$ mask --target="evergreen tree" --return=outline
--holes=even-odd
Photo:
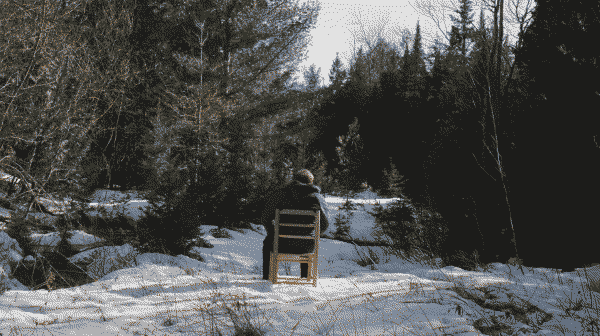
[[[479,97],[475,102],[479,105],[484,105],[480,108],[487,110],[487,99],[481,99],[486,96],[485,89],[486,85],[487,87],[489,58],[491,53],[491,32],[486,28],[482,9],[480,16],[480,20],[478,29],[474,31],[472,35],[475,42],[471,55],[470,60],[472,70],[471,70],[470,75],[475,83],[474,88]]]
[[[354,60],[350,65],[350,74],[346,76],[345,71],[341,70],[341,62],[337,57],[330,71],[330,78],[332,82],[330,93],[309,112],[305,120],[288,123],[283,133],[277,137],[303,132],[305,128],[309,127],[310,131],[303,134],[311,134],[305,139],[307,153],[314,153],[309,157],[313,157],[321,151],[327,159],[327,168],[333,172],[337,167],[339,171],[343,171],[342,167],[337,166],[337,153],[333,150],[338,144],[337,136],[344,135],[347,131],[343,125],[347,125],[353,122],[355,118],[361,115],[366,116],[367,111],[373,111],[373,102],[366,99],[369,95],[369,85],[373,91],[378,85],[376,79],[383,76],[378,72],[394,71],[400,69],[400,56],[381,39],[367,55],[361,47]],[[366,70],[370,61],[374,64],[370,67],[375,70],[370,75]],[[395,86],[396,77],[387,82]],[[346,78],[350,78],[346,83],[342,80]],[[328,145],[325,144],[324,138],[327,138]],[[369,57],[375,57],[372,61],[368,60]],[[335,84],[344,84],[337,88]],[[369,118],[365,118],[365,124]]]
[[[339,151],[340,164],[343,168],[339,175],[342,184],[347,192],[357,192],[364,181],[363,166],[365,163],[365,156],[362,149],[364,149],[361,137],[359,133],[360,124],[358,122],[358,118],[355,118],[354,122],[349,125],[349,129],[346,136],[340,136],[339,139],[340,144]]]
[[[483,262],[506,260],[516,253],[510,237],[506,233],[510,232],[510,220],[506,197],[501,187],[495,184],[498,180],[490,179],[489,173],[497,169],[504,170],[494,164],[488,155],[491,147],[477,145],[483,139],[495,139],[493,133],[495,129],[490,122],[502,115],[491,91],[495,85],[491,76],[499,75],[489,65],[494,58],[491,52],[489,58],[481,54],[471,55],[486,60],[484,69],[486,84],[481,87],[481,91],[472,84],[479,79],[470,67],[478,62],[467,63],[462,55],[455,51],[457,44],[449,47],[447,53],[435,68],[435,74],[431,82],[440,87],[438,91],[439,108],[444,114],[438,123],[439,129],[433,141],[423,167],[425,172],[428,195],[423,195],[422,201],[429,200],[448,221],[450,238],[445,243],[444,250],[451,254],[461,249],[469,255],[477,250]],[[490,51],[494,45],[497,51],[497,38],[501,33],[501,17],[496,22],[495,30],[490,41]],[[453,161],[462,156],[467,163],[467,156],[475,163],[472,167],[466,164],[457,167]],[[484,45],[476,42],[484,41],[483,30],[472,36],[476,43],[475,52]],[[470,235],[469,244],[456,243],[460,235],[468,231]],[[461,31],[456,26],[454,37],[460,36]],[[463,265],[458,257],[452,261],[459,265]],[[496,63],[502,57],[497,57],[492,63],[497,70]],[[498,5],[496,15],[500,17],[502,11]],[[471,180],[468,185],[460,181]],[[447,262],[456,256],[448,256]],[[470,200],[478,199],[476,205]],[[454,38],[454,43],[463,40]],[[496,214],[503,213],[503,219]],[[481,158],[485,153],[486,159]]]
[[[452,44],[453,38],[458,40],[459,45],[460,43],[460,51],[462,56],[466,58],[466,39],[472,38],[473,28],[471,27],[473,23],[472,18],[473,17],[471,5],[471,0],[460,0],[461,5],[459,9],[454,11],[460,16],[458,18],[451,14],[451,18],[455,25],[454,24],[452,28],[451,41],[451,46]]]
[[[446,56],[441,53],[444,49],[444,45],[437,38],[431,48],[433,51],[429,54],[428,58],[431,69],[428,79],[427,78],[428,84],[430,105],[437,107],[439,106],[439,98],[440,91],[445,82],[444,78],[447,74],[447,69],[445,65],[446,64],[445,60]]]
[[[338,52],[336,53],[336,57],[334,61],[330,70],[329,76],[330,82],[330,87],[333,87],[334,90],[338,90],[344,82],[347,77],[346,69],[344,71],[342,62],[339,58]]]
[[[390,48],[377,62],[378,66],[381,71],[379,74],[379,80],[377,84],[374,88],[374,96],[380,98],[381,98],[387,95],[393,95],[402,90],[400,90],[402,63],[402,58],[396,50]],[[377,48],[378,49],[387,48],[387,46],[381,41]]]
[[[291,85],[290,86],[290,81],[292,77],[292,70],[288,69],[280,76],[274,79],[269,86],[268,93],[274,95],[280,94],[287,91]]]
[[[350,232],[350,228],[349,224],[353,216],[352,210],[357,210],[357,207],[352,203],[347,198],[343,205],[338,207],[338,214],[336,215],[334,225],[336,229],[333,235],[334,239],[339,240],[351,240]]]
[[[312,64],[304,73],[304,77],[306,85],[306,89],[312,91],[313,91],[319,88],[320,86],[319,84],[322,80],[320,75],[321,69],[316,70],[314,64]]]
[[[461,42],[461,37],[459,28],[455,26],[452,26],[450,34],[450,40],[449,45],[451,50],[454,50],[460,46]]]
[[[407,70],[410,66],[410,62],[409,57],[410,59],[410,54],[408,42],[408,40],[405,36],[404,50],[403,57],[402,55],[401,62],[401,70],[404,75],[408,70]]]
[[[423,58],[423,54],[421,42],[420,26],[418,22],[417,26],[412,50],[408,56],[405,55],[405,65],[402,73],[406,84],[406,86],[404,94],[408,103],[411,107],[416,108],[422,103],[421,94],[424,90],[426,81],[425,78],[427,75],[425,62]],[[422,97],[426,99],[428,97]]]
[[[251,106],[250,97],[255,101],[259,98],[252,94],[252,90],[270,85],[269,81],[264,81],[262,76],[254,76],[257,72],[279,81],[286,75],[277,73],[283,58],[298,57],[297,53],[289,53],[292,47],[297,47],[299,43],[287,43],[294,40],[302,41],[302,35],[289,36],[292,32],[297,33],[307,28],[310,20],[301,22],[293,21],[281,29],[270,28],[265,33],[257,33],[255,27],[266,20],[266,15],[270,15],[266,1],[244,1],[221,5],[209,3],[196,4],[185,10],[168,4],[161,9],[139,3],[135,10],[123,10],[134,17],[134,30],[131,36],[133,51],[129,53],[133,65],[156,64],[147,68],[156,70],[140,72],[147,83],[129,87],[125,92],[133,103],[131,107],[106,116],[97,135],[99,148],[108,148],[112,143],[113,153],[100,153],[108,158],[95,161],[108,161],[110,170],[125,158],[126,154],[135,150],[126,146],[140,143],[132,138],[123,137],[118,133],[140,134],[145,132],[133,131],[128,133],[126,128],[149,123],[139,121],[140,115],[130,116],[130,111],[143,110],[144,114],[158,111],[165,113],[170,110],[167,120],[175,119],[172,106],[179,104],[178,95],[193,95],[189,85],[218,84],[218,95],[246,97],[245,106]],[[253,49],[253,59],[239,59],[239,71],[233,71],[232,56],[251,57],[239,51],[255,46],[258,41],[280,35],[284,38],[271,43],[265,43]],[[191,58],[203,58],[203,68],[199,70],[175,59],[173,54],[185,55]],[[268,66],[248,71],[259,60],[270,54],[271,61],[265,62]],[[97,14],[81,16],[92,25],[104,18]],[[99,1],[89,3],[90,13],[103,13]],[[111,54],[111,62],[118,63],[118,59],[124,59],[127,55]],[[160,100],[160,107],[135,106],[137,100],[156,106]],[[108,56],[98,58],[98,67],[102,68]],[[234,25],[236,17],[247,23],[242,26]],[[127,140],[119,145],[114,145],[120,139]],[[124,176],[111,171],[110,176]],[[168,25],[170,29],[155,29]],[[166,30],[169,34],[155,34]],[[237,79],[229,78],[232,72]],[[131,166],[129,170],[140,171]],[[292,10],[285,15],[294,15]],[[284,50],[290,49],[282,53],[275,50]],[[261,82],[259,87],[253,82]],[[166,90],[176,94],[166,94]],[[121,154],[114,152],[120,148]],[[216,67],[217,63],[225,66]],[[139,157],[137,162],[144,161]],[[274,92],[275,97],[280,92]]]
[[[364,85],[367,84],[367,80],[369,77],[368,73],[367,58],[363,51],[362,45],[358,51],[353,64],[351,64],[349,75],[351,81],[355,83],[359,83]]]
[[[508,128],[514,132],[515,149],[507,153],[510,143],[500,143],[501,153],[508,177],[507,187],[519,242],[519,254],[523,253],[524,262],[547,267],[561,268],[564,272],[591,263],[597,258],[596,237],[588,234],[587,223],[593,222],[598,218],[594,212],[572,210],[594,208],[600,201],[598,194],[586,192],[600,188],[600,158],[594,139],[598,132],[599,116],[597,112],[600,89],[598,80],[600,73],[599,52],[592,42],[600,32],[600,10],[597,1],[537,1],[531,24],[523,34],[523,45],[515,51],[519,76],[506,86],[507,90],[501,101],[507,110],[513,113],[514,122],[499,128],[499,133]],[[569,176],[569,183],[552,184],[548,183],[558,175]],[[534,238],[546,242],[542,247],[526,244]],[[548,166],[548,156],[553,157],[553,163]],[[571,195],[557,198],[552,195]],[[540,212],[543,208],[553,210]]]
[[[257,75],[247,72],[260,59],[269,57],[273,61],[273,51],[283,47],[282,40],[290,39],[286,35],[291,31],[300,31],[303,25],[293,24],[284,31],[272,30],[265,36],[281,36],[286,37],[274,43],[261,45],[252,56],[244,54],[239,63],[239,67],[230,78],[231,64],[213,51],[215,46],[232,41],[227,47],[230,54],[238,47],[245,48],[247,43],[255,44],[257,40],[249,36],[244,30],[232,31],[235,27],[231,26],[233,13],[240,13],[228,5],[220,11],[216,9],[213,14],[208,14],[199,29],[200,43],[205,43],[207,54],[203,53],[203,47],[192,51],[195,55],[203,57],[200,68],[199,87],[188,87],[185,97],[179,97],[182,112],[191,111],[172,132],[182,133],[172,149],[171,158],[172,164],[166,173],[181,182],[172,192],[178,191],[202,204],[204,213],[195,215],[198,221],[227,226],[237,225],[242,221],[241,216],[250,192],[241,186],[250,185],[249,180],[253,175],[247,168],[248,156],[245,141],[250,135],[252,112],[248,110],[231,113],[242,106],[250,105],[259,98],[252,90],[252,83],[257,80]],[[266,22],[263,16],[248,17],[246,22],[251,24],[241,28],[248,31],[260,22]],[[275,65],[283,63],[267,61],[270,67],[263,66],[258,73],[274,72],[278,70]],[[226,212],[219,205],[235,203],[238,212]],[[283,79],[268,88],[276,88],[274,96],[278,95],[282,88]],[[220,66],[211,76],[207,71],[213,63]],[[208,89],[211,85],[217,88],[214,94]],[[213,116],[211,122],[201,122],[209,116]],[[169,209],[162,207],[167,214],[175,208]],[[244,57],[249,60],[253,58],[254,62],[244,62]],[[202,87],[205,74],[208,82]],[[216,27],[217,35],[209,28]],[[216,163],[207,165],[206,159]],[[186,101],[198,104],[181,104]],[[248,12],[255,11],[246,6]],[[203,139],[199,143],[194,138]],[[179,68],[180,72],[185,72],[183,68]]]
[[[341,60],[339,58],[339,53],[336,53],[336,57],[334,61],[330,70],[329,77],[332,86],[333,85],[338,84],[342,84],[343,80],[345,80],[347,75],[346,71],[343,68],[343,64]]]
[[[384,177],[383,181],[386,182],[378,192],[385,197],[401,197],[404,183],[403,178],[404,176],[400,175],[395,165],[392,161],[392,159],[390,156],[390,169],[384,169],[383,172]]]
[[[426,74],[426,69],[425,62],[423,58],[422,43],[421,41],[420,26],[419,22],[417,25],[413,47],[410,56],[411,63],[410,65],[411,75],[420,77],[424,77]]]
[[[398,71],[400,68],[400,58],[395,50],[386,42],[380,38],[374,46],[367,52],[366,56],[369,61],[369,83],[375,83],[380,81],[382,73]]]

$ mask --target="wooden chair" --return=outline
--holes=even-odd
[[[317,267],[320,230],[320,211],[283,209],[283,210],[276,209],[274,243],[274,249],[271,253],[270,262],[271,269],[269,273],[270,281],[274,284],[312,284],[315,288],[317,285],[318,271]],[[314,253],[297,254],[279,253],[279,237],[285,238],[304,239],[314,239],[315,243]],[[280,261],[288,261],[308,264],[308,278],[284,276],[278,276],[278,266]],[[310,235],[306,236],[284,235],[280,235],[280,226],[285,226],[314,228],[314,236]],[[280,223],[279,219],[280,215],[302,215],[313,216],[316,220],[311,224]]]

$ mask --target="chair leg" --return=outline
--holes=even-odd
[[[270,255],[269,274],[269,281],[272,282],[273,282],[273,276],[274,278],[273,270],[273,266],[274,260],[272,251]]]
[[[269,276],[271,282],[274,283],[276,282],[277,275],[278,269],[278,263],[277,258],[274,257],[273,253],[271,253],[270,271]]]
[[[318,273],[316,261],[317,258],[312,257],[308,262],[300,262],[301,278],[312,281],[314,286],[316,286],[316,280],[318,277]],[[270,256],[270,264],[269,279],[274,285],[278,280],[278,267],[279,261],[277,257],[271,251]]]

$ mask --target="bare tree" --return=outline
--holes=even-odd
[[[411,5],[417,12],[428,17],[432,19],[446,40],[449,45],[450,42],[449,29],[446,25],[446,19],[450,16],[446,13],[450,13],[459,7],[459,0],[417,0],[414,5],[412,3]],[[442,29],[442,25],[444,26]]]
[[[485,108],[491,117],[492,125],[490,137],[492,141],[491,147],[486,141],[487,137],[482,140],[490,155],[494,160],[500,179],[508,208],[510,225],[513,233],[513,237],[512,241],[514,245],[516,258],[519,259],[516,241],[516,236],[513,223],[506,184],[506,173],[503,167],[497,128],[497,116],[501,109],[501,101],[513,76],[514,70],[516,64],[513,62],[510,69],[509,82],[503,85],[501,69],[502,45],[504,38],[504,0],[495,0],[491,5],[493,12],[494,23],[492,37],[492,45],[491,52],[485,72],[486,83],[477,83],[469,68],[468,71],[474,86],[484,88],[485,95],[478,97]],[[522,43],[522,39],[524,31],[524,24],[521,24],[518,46]],[[495,180],[493,176],[486,171],[487,174]],[[522,271],[522,263],[519,263]],[[485,171],[482,165],[479,166]],[[486,128],[482,121],[482,126]]]
[[[19,178],[25,191],[14,195],[13,201],[29,199],[28,212],[39,197],[48,195],[50,184],[63,183],[73,192],[79,189],[78,178],[81,160],[90,147],[89,131],[93,128],[101,112],[93,113],[93,103],[113,79],[102,76],[93,71],[94,60],[90,58],[73,28],[60,19],[68,10],[57,3],[46,6],[28,8],[9,3],[2,3],[2,10],[5,15],[0,26],[0,42],[4,52],[1,63],[2,85],[0,89],[0,107],[3,113],[0,118],[1,166],[3,171]],[[122,64],[115,64],[112,69],[116,72],[127,73],[127,68]],[[59,192],[59,196],[65,196],[65,192]]]
[[[450,30],[446,24],[446,20],[452,12],[460,7],[460,0],[415,0],[411,5],[417,12],[432,19],[446,41],[447,46],[450,44]],[[532,16],[533,7],[532,0],[510,0],[510,4],[507,6],[509,10],[509,14],[506,18],[506,22],[510,24],[519,24],[519,32],[516,37],[519,42],[519,36],[530,23]],[[494,4],[497,0],[473,0],[475,7],[483,8],[493,13]],[[511,52],[515,49],[512,47]]]
[[[362,36],[358,41],[366,44],[368,48],[365,53],[368,59],[367,70],[369,79],[376,77],[374,74],[375,63],[374,65],[374,52],[379,51],[380,54],[387,51],[389,55],[389,50],[380,50],[376,50],[380,47],[387,49],[392,48],[397,54],[401,54],[401,50],[404,50],[407,44],[414,39],[414,34],[412,34],[408,28],[401,29],[398,27],[394,27],[393,30],[386,30],[385,27],[388,21],[387,18],[379,20],[380,24],[376,27],[370,27],[365,30],[365,25],[360,16],[359,12],[357,17],[355,15],[356,20],[353,24],[360,25],[360,32]],[[354,36],[354,43],[353,54],[349,62],[349,67],[352,67],[357,61],[356,43],[357,39],[355,32],[351,32]],[[400,39],[400,41],[390,42],[394,39]]]

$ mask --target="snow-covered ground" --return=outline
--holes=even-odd
[[[262,243],[266,233],[261,225],[252,225],[258,232],[247,230],[243,233],[228,231],[232,238],[215,238],[209,231],[217,226],[202,225],[203,236],[215,248],[194,248],[205,259],[205,263],[183,256],[173,257],[160,254],[135,255],[137,265],[103,274],[97,282],[73,288],[54,290],[11,290],[0,296],[0,331],[2,335],[200,335],[207,335],[210,328],[210,318],[206,310],[216,313],[221,324],[216,327],[227,335],[235,333],[230,317],[215,303],[217,295],[232,308],[238,300],[257,307],[242,307],[252,324],[270,335],[411,335],[478,335],[473,326],[474,307],[448,289],[454,282],[476,287],[501,284],[549,313],[565,315],[556,305],[567,298],[576,301],[584,279],[573,273],[555,274],[546,269],[537,268],[522,275],[515,266],[496,264],[493,272],[472,272],[453,267],[438,269],[390,256],[384,258],[373,268],[359,266],[356,261],[360,259],[357,251],[368,254],[367,248],[323,238],[319,243],[318,285],[273,284],[262,279]],[[350,236],[373,242],[372,230],[375,220],[364,211],[372,209],[377,196],[368,192],[359,195],[351,201],[364,204],[366,209],[355,210],[350,226]],[[147,202],[139,199],[123,204],[101,197],[120,193],[103,191],[94,195],[93,201],[118,211],[119,206],[134,217]],[[331,225],[324,235],[331,235],[335,229],[334,218],[344,198],[325,195],[320,200]],[[571,318],[557,317],[543,327],[559,324],[571,331],[566,335],[580,335],[584,328]],[[278,273],[299,276],[299,263],[292,263],[288,270],[283,263]],[[55,245],[58,241],[57,233],[35,235],[45,244]],[[76,245],[94,238],[78,230],[70,240]],[[381,256],[385,256],[383,247],[370,248]],[[559,335],[549,329],[542,329],[538,334]],[[384,206],[393,199],[378,199]],[[456,309],[457,304],[464,308],[463,313]],[[544,274],[552,280],[550,285]]]

